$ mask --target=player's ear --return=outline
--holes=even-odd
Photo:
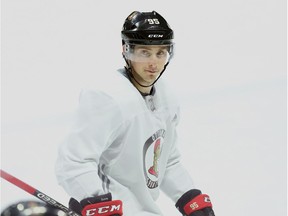
[[[125,49],[127,49],[125,44],[123,44],[122,47],[122,55],[126,55],[124,54],[128,51]]]

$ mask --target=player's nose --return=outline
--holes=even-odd
[[[156,69],[157,67],[157,63],[158,65],[159,59],[156,57],[158,56],[152,55],[149,59],[149,63],[148,61],[149,65],[149,66],[151,69],[154,68]]]

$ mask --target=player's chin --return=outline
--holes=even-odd
[[[158,77],[159,76],[151,76],[153,77],[149,77],[145,79],[146,84],[149,85],[154,83]]]

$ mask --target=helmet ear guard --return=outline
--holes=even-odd
[[[122,46],[122,54],[127,64],[128,64],[127,59],[129,59],[129,55],[130,55],[132,54],[134,49],[134,45],[131,45],[127,43],[124,43]]]
[[[123,47],[123,53],[133,52],[135,45],[132,45],[128,43],[124,43],[122,47]]]

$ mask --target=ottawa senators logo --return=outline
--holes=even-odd
[[[146,141],[144,146],[143,153],[144,175],[145,173],[147,187],[151,189],[158,187],[158,183],[159,169],[158,163],[161,155],[162,147],[164,141],[165,131],[164,129],[161,129],[156,132]]]

